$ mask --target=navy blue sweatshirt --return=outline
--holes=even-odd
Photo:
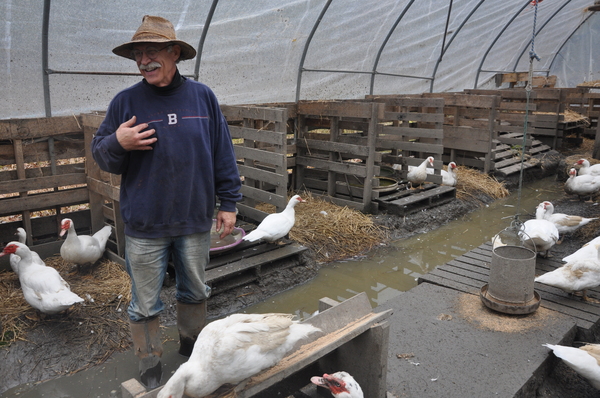
[[[94,137],[91,144],[93,156],[101,169],[114,174],[122,174],[120,190],[120,204],[126,235],[143,238],[153,238],[185,235],[210,230],[217,196],[220,202],[220,210],[235,211],[235,203],[241,199],[239,191],[241,185],[229,130],[214,93],[204,84],[182,77],[177,73],[172,84],[164,89],[148,84],[145,80],[118,93],[109,105],[106,116]],[[146,151],[125,151],[118,142],[115,133],[119,126],[133,116],[137,117],[136,124],[146,123],[156,131],[157,140],[153,145],[155,149]]]

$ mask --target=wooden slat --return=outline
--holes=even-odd
[[[5,194],[46,189],[50,188],[84,184],[86,183],[86,177],[84,173],[76,173],[74,174],[69,174],[41,177],[28,178],[10,181],[3,181],[0,185],[0,194]]]
[[[241,106],[239,105],[235,106],[221,105],[220,107],[222,112],[227,119],[237,120],[244,119],[264,120],[268,121],[281,122],[285,123],[284,117],[286,114],[287,109],[267,107],[247,106]]]
[[[31,211],[47,209],[57,206],[64,206],[83,203],[87,203],[89,200],[89,196],[87,187],[83,188],[78,188],[70,190],[65,190],[37,195],[32,195],[23,198],[5,199],[0,200],[0,206],[3,215],[7,215],[16,213],[25,210]]]
[[[21,119],[16,119],[0,120],[0,140],[27,139],[46,137],[74,132],[82,132],[81,122],[74,116],[62,116],[60,117]]]
[[[257,129],[239,126],[230,126],[229,128],[232,138],[236,139],[240,138],[277,145],[285,145],[287,137],[287,132],[279,132],[267,130],[257,130]]]

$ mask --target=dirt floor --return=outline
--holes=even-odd
[[[112,311],[115,326],[113,331],[94,331],[93,325],[87,325],[84,314],[75,312],[68,315],[31,320],[31,328],[25,339],[0,348],[0,393],[14,386],[28,382],[37,382],[78,371],[103,362],[114,352],[129,349],[130,342],[127,330],[126,312],[122,303],[111,303],[120,306],[122,312]],[[303,265],[272,274],[259,282],[240,287],[214,296],[209,301],[209,318],[223,316],[264,300],[275,294],[307,282],[317,274],[319,266],[310,253],[305,256]],[[465,201],[459,200],[404,217],[385,215],[374,216],[375,223],[387,226],[392,231],[390,239],[396,240],[435,229],[492,201],[489,197],[481,196],[476,199]],[[599,396],[598,392],[573,371],[557,359],[554,373],[545,378],[544,385],[537,391],[536,396],[546,398]],[[545,176],[556,174],[558,179],[566,179],[566,170],[565,156],[553,151],[541,158],[541,166],[525,174],[524,183]],[[600,216],[600,206],[581,206],[580,202],[567,199],[560,203],[554,203],[556,212],[592,217]],[[161,295],[168,307],[161,317],[161,323],[166,326],[175,324],[174,285],[167,283]],[[573,252],[591,239],[589,235],[574,233],[560,245],[555,246],[557,256],[565,255]],[[519,187],[515,178],[505,182],[511,191]],[[594,237],[600,235],[600,223],[593,233]],[[589,214],[581,214],[584,207]],[[95,303],[100,306],[109,303]],[[106,346],[112,347],[108,352]]]

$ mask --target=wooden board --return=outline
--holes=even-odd
[[[479,295],[481,288],[489,281],[489,265],[492,260],[491,252],[492,248],[491,243],[488,242],[443,265],[437,267],[428,273],[418,278],[418,283],[431,283],[452,288],[467,293]],[[583,301],[579,298],[574,297],[559,289],[538,283],[536,283],[534,288],[541,296],[541,306],[560,312],[575,318],[579,328],[588,329],[593,328],[600,318],[597,305]],[[564,263],[554,259],[546,259],[538,257],[536,261],[536,275],[542,274],[562,266]],[[588,291],[589,296],[600,298],[600,287]]]

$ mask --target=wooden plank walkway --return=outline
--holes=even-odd
[[[486,243],[443,265],[418,278],[418,283],[430,283],[467,293],[478,295],[482,286],[488,283],[489,277],[489,266],[491,262],[492,247],[491,243]],[[578,326],[584,335],[592,334],[597,331],[600,318],[600,310],[597,304],[586,302],[579,297],[571,295],[559,289],[539,283],[535,283],[534,289],[541,297],[540,306],[556,311],[574,318]],[[536,257],[536,275],[547,273],[565,264],[558,258],[551,258],[547,259]],[[600,288],[588,289],[588,296],[593,298],[600,299]]]

